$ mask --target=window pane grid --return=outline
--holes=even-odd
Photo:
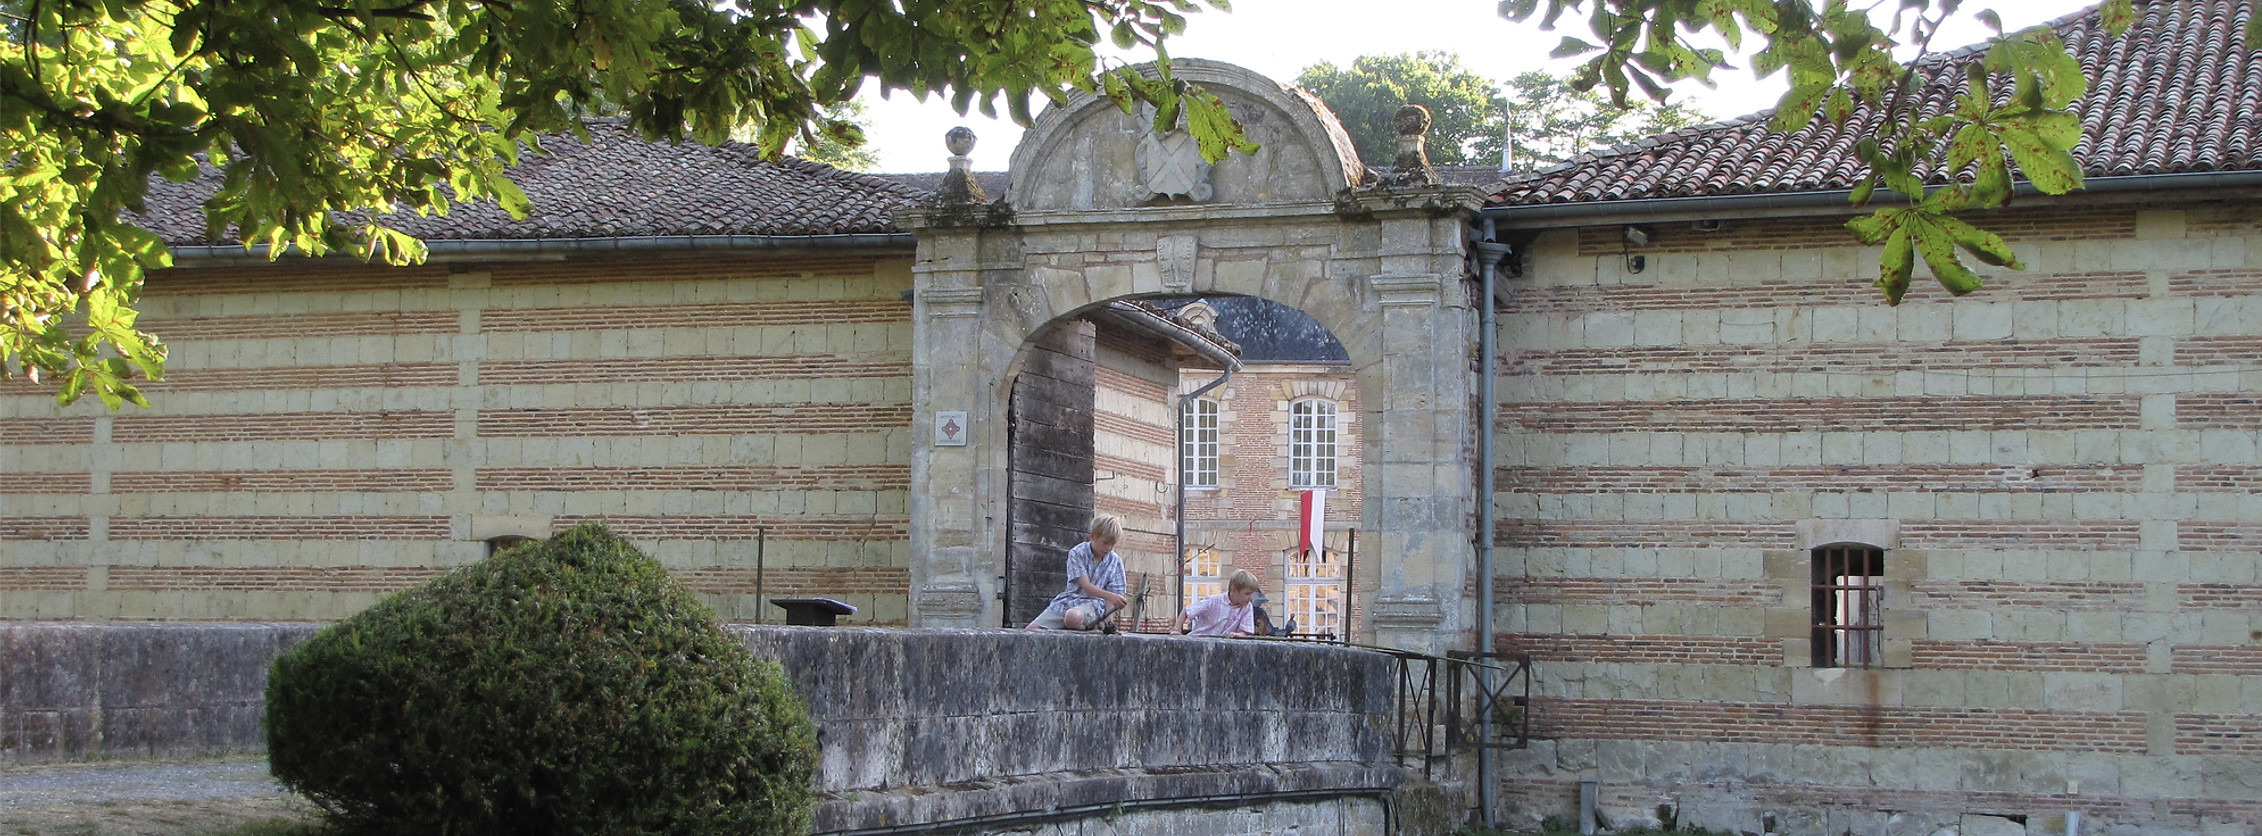
[[[1285,589],[1285,615],[1295,619],[1298,633],[1337,637],[1343,635],[1342,592],[1342,566],[1331,551],[1315,548],[1309,557],[1303,554],[1292,555],[1288,562]]]
[[[1186,601],[1190,604],[1203,598],[1219,594],[1225,590],[1221,570],[1221,559],[1216,549],[1208,547],[1197,547],[1189,550],[1183,569],[1184,580],[1183,591]]]
[[[1219,403],[1213,400],[1197,399],[1184,402],[1182,407],[1181,464],[1183,484],[1192,487],[1214,487],[1218,485],[1219,449]]]
[[[1291,405],[1290,448],[1290,486],[1295,488],[1332,487],[1336,486],[1336,407],[1330,402],[1314,399],[1297,401]]]

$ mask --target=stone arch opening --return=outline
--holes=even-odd
[[[1258,297],[1230,294],[1165,294],[1107,300],[1070,313],[1042,326],[1014,358],[1006,382],[1006,550],[1001,585],[1003,626],[1025,625],[1063,588],[1062,554],[1087,536],[1086,522],[1100,512],[1122,518],[1125,532],[1119,546],[1136,609],[1119,618],[1122,628],[1166,632],[1176,612],[1238,569],[1258,577],[1278,622],[1297,612],[1302,634],[1341,637],[1354,625],[1359,580],[1351,575],[1363,472],[1361,399],[1348,352],[1326,327],[1298,309]],[[1319,539],[1305,552],[1302,527],[1308,503],[1323,522]],[[1187,548],[1199,554],[1188,568]]]
[[[1010,619],[1007,561],[1012,530],[1014,382],[1026,366],[1022,351],[1054,324],[1122,300],[1188,295],[1257,297],[1303,311],[1341,343],[1357,403],[1353,413],[1362,471],[1358,595],[1364,612],[1356,639],[1438,651],[1472,644],[1475,494],[1474,357],[1476,317],[1465,252],[1480,195],[1473,189],[1427,185],[1376,186],[1331,115],[1309,95],[1231,65],[1180,60],[1173,72],[1218,94],[1264,150],[1227,158],[1198,173],[1212,187],[1203,194],[1155,196],[1153,123],[1088,95],[1046,112],[1016,150],[1007,195],[992,203],[966,193],[897,216],[915,235],[912,489],[912,622],[924,626],[994,627]]]

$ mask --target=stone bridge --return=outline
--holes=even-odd
[[[999,631],[734,626],[756,655],[781,661],[821,731],[815,833],[1000,832],[1058,826],[1068,833],[1100,827],[1117,834],[1383,833],[1392,831],[1404,788],[1391,752],[1396,668],[1391,657],[1365,651],[1300,643]],[[259,750],[266,669],[276,655],[318,629],[310,624],[118,625],[15,623],[0,626],[0,764]]]

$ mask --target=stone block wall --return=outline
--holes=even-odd
[[[906,622],[911,337],[908,252],[773,252],[676,258],[660,256],[389,268],[302,261],[168,270],[150,278],[142,322],[171,346],[167,380],[143,387],[154,407],[109,412],[93,401],[62,409],[29,383],[0,385],[0,619],[331,620],[487,553],[490,538],[545,535],[583,521],[604,521],[671,568],[729,620],[779,617],[753,594],[759,540],[765,597],[827,595],[859,606],[856,623]]]
[[[2027,264],[1954,301],[1923,275],[1900,307],[1884,306],[1874,289],[1876,249],[1855,246],[1835,217],[1652,223],[1644,272],[1628,272],[1619,225],[1544,233],[1504,313],[1498,460],[1500,646],[1535,656],[1534,748],[1509,758],[1505,797],[1530,818],[1574,811],[1579,779],[1600,780],[1605,811],[1623,822],[1655,817],[1662,804],[1686,824],[1755,832],[1910,834],[2013,818],[2060,833],[2066,813],[2129,833],[2247,833],[2262,819],[2262,553],[2262,414],[2251,391],[2262,378],[2262,215],[2249,205],[2088,202],[1989,215]],[[1870,668],[1814,667],[1811,549],[1842,542],[1884,549],[1880,660]]]
[[[264,689],[270,664],[280,652],[314,634],[315,626],[299,624],[108,625],[0,622],[0,765],[114,757],[180,756],[263,750]]]
[[[1365,797],[1354,811],[1319,809],[1325,819],[1360,823],[1340,832],[1373,832],[1381,796],[1398,787],[1400,770],[1389,760],[1395,663],[1381,654],[1313,644],[1054,632],[742,627],[741,635],[758,656],[780,660],[822,731],[818,832],[856,831],[906,823],[985,819],[1011,821],[1018,810],[1098,818],[1127,809],[1200,805],[1245,806],[1297,799]]]
[[[1125,534],[1119,545],[1132,593],[1146,592],[1145,603],[1139,609],[1141,631],[1167,632],[1171,625],[1176,544],[1175,463],[1177,459],[1175,391],[1179,374],[1167,343],[1101,328],[1095,349],[1097,362],[1094,406],[1094,510],[1117,515],[1124,521]]]

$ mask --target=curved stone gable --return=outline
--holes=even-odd
[[[1365,171],[1340,124],[1317,98],[1232,64],[1197,59],[1177,59],[1172,65],[1175,77],[1201,85],[1220,96],[1260,148],[1255,154],[1234,153],[1203,171],[1202,193],[1159,195],[1147,186],[1141,162],[1176,151],[1157,147],[1149,111],[1124,112],[1111,102],[1090,94],[1079,94],[1066,105],[1047,109],[1017,147],[1010,163],[1015,177],[1006,201],[1021,212],[1091,211],[1152,206],[1211,205],[1248,205],[1324,201],[1361,181]]]

